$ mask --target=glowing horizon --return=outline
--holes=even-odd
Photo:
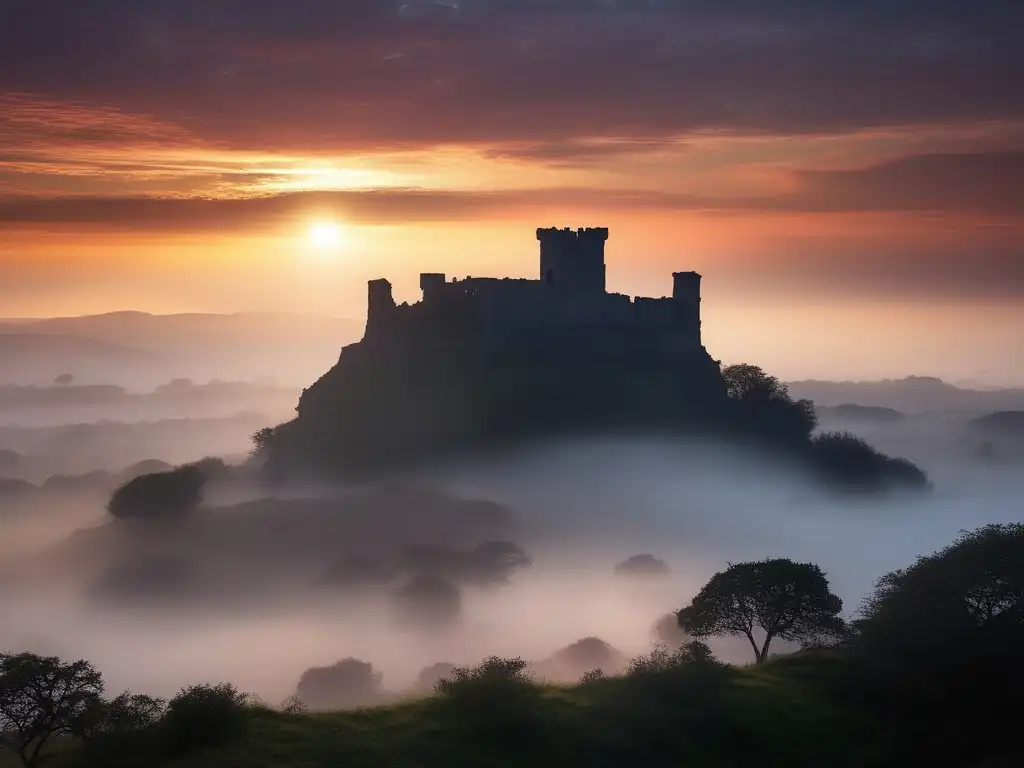
[[[756,335],[760,354],[796,371],[817,327],[831,327],[835,342],[867,368],[890,355],[873,341],[880,336],[922,337],[951,313],[982,342],[967,357],[1024,380],[1024,372],[1007,363],[1004,342],[1005,307],[1024,309],[1024,110],[1012,84],[1024,77],[1024,57],[1004,24],[964,0],[952,0],[943,12],[901,6],[876,17],[857,7],[823,6],[812,14],[778,3],[728,10],[708,3],[595,9],[557,6],[412,8],[398,15],[384,3],[298,5],[289,17],[258,0],[223,25],[224,0],[211,0],[209,15],[191,16],[171,4],[158,15],[127,0],[110,0],[118,12],[94,19],[72,4],[47,14],[26,4],[0,39],[0,301],[6,316],[61,315],[122,309],[226,312],[256,308],[361,317],[367,278],[389,277],[404,300],[415,300],[417,273],[436,270],[455,275],[533,276],[536,226],[609,226],[608,285],[632,295],[663,295],[670,271],[693,268],[705,274],[709,319],[721,312],[717,354],[736,358]],[[757,322],[779,333],[758,335],[743,326],[743,307],[762,306]],[[905,373],[936,358],[907,341]],[[860,307],[860,321],[837,325],[830,318],[837,307]],[[882,331],[881,318],[918,331]],[[806,319],[803,329],[786,318],[789,307]],[[317,221],[339,227],[308,234]]]

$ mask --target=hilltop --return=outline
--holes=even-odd
[[[785,385],[755,366],[742,364],[723,369],[702,343],[700,275],[694,272],[673,272],[671,297],[631,297],[606,291],[604,253],[608,229],[591,229],[538,229],[540,271],[538,280],[483,278],[451,279],[436,273],[421,274],[422,301],[397,306],[387,279],[369,281],[367,322],[362,340],[344,347],[335,366],[302,393],[294,420],[259,432],[254,438],[269,478],[284,481],[372,472],[468,453],[477,455],[516,443],[572,434],[656,433],[713,435],[769,445],[773,453],[793,456],[829,485],[876,490],[892,484],[925,487],[926,475],[908,462],[890,460],[851,435],[812,435],[816,424],[813,402],[791,398]]]
[[[421,274],[422,301],[396,306],[388,280],[369,281],[367,325],[361,341],[344,347],[336,365],[301,395],[295,420],[275,429],[269,464],[280,475],[292,474],[300,467],[323,473],[411,461],[451,451],[486,449],[506,442],[568,432],[625,429],[658,429],[697,424],[722,407],[727,391],[720,369],[701,342],[700,275],[692,272],[674,273],[671,298],[635,298],[605,291],[604,229],[539,229],[540,267],[538,280],[475,278],[446,280],[445,274]]]

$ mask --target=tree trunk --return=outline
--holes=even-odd
[[[761,664],[763,661],[762,653],[753,637],[752,632],[745,632],[747,638],[750,643],[754,653],[755,657],[755,664]]]

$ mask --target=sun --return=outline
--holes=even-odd
[[[308,228],[307,237],[310,245],[319,250],[331,250],[341,246],[343,239],[343,235],[341,227],[333,222],[321,221],[312,223]]]

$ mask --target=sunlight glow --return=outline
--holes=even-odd
[[[320,221],[310,225],[307,235],[309,243],[315,248],[319,250],[331,250],[336,248],[342,244],[343,237],[341,228],[335,222],[328,222]]]

